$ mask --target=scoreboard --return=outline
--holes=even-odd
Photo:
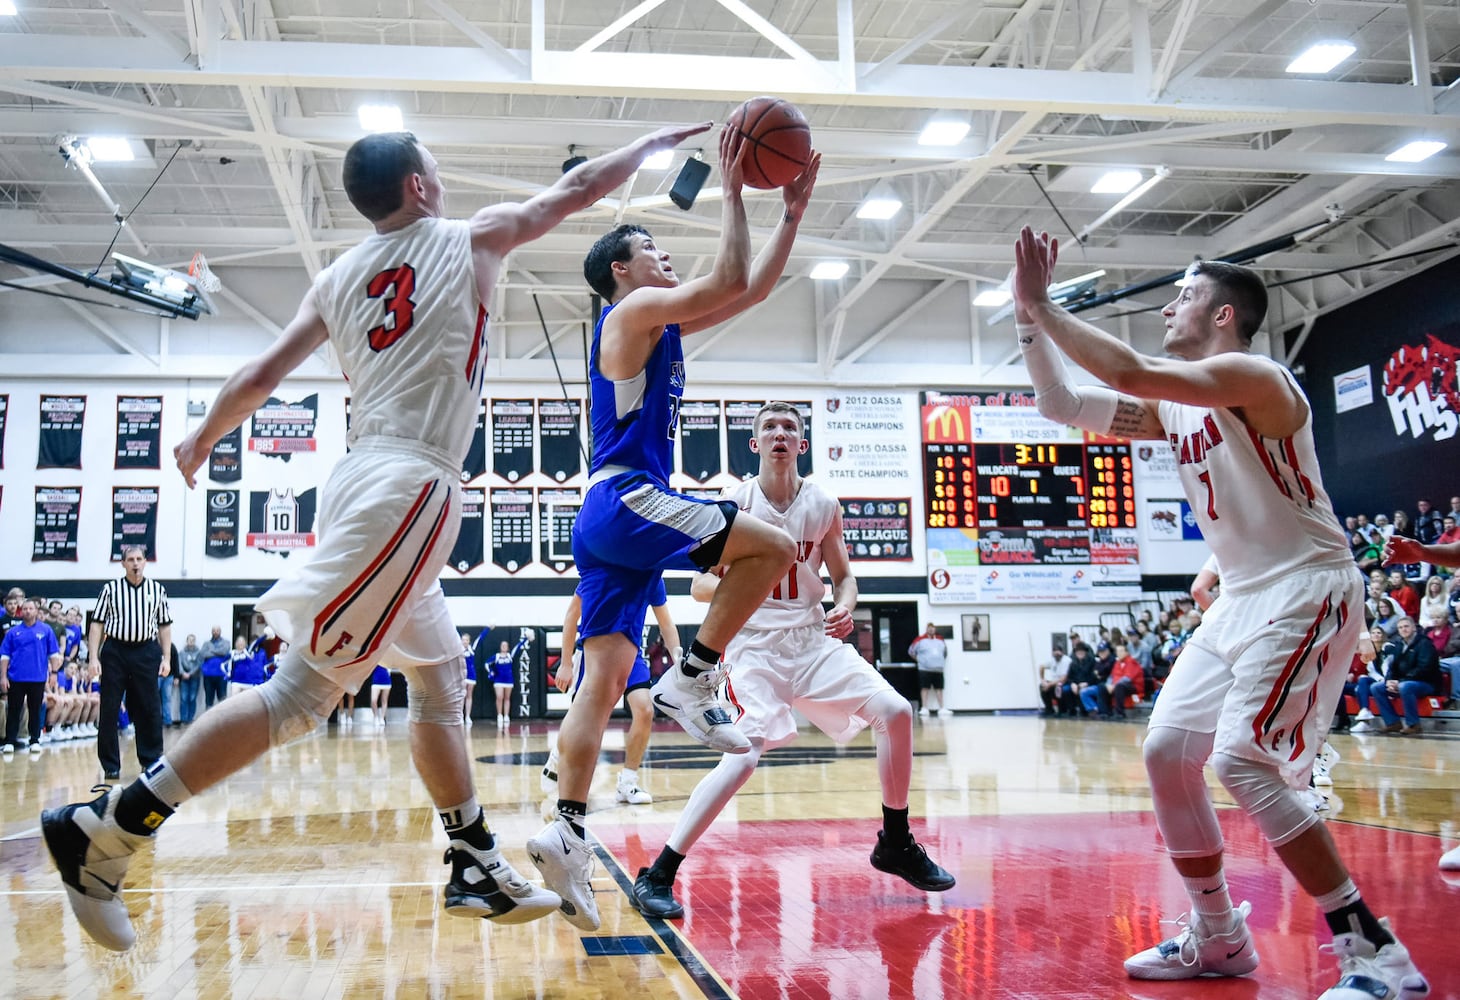
[[[1141,593],[1134,467],[1130,443],[1113,439],[1093,439],[1039,415],[1031,394],[1017,390],[958,395],[924,392],[921,405],[925,519],[930,601],[937,603],[1080,601],[1127,601]]]
[[[927,527],[997,529],[1057,528],[1070,529],[1136,528],[1136,517],[1132,465],[1129,444],[939,442],[924,444],[924,477]]]

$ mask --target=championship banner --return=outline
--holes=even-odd
[[[55,468],[81,469],[82,435],[87,396],[41,395],[40,400],[40,417],[38,469]]]
[[[0,394],[0,469],[4,468],[4,452],[5,432],[9,398],[8,394]]]
[[[462,510],[460,528],[457,539],[449,558],[449,565],[459,573],[466,574],[484,562],[484,530],[486,491],[480,488],[462,488]]]
[[[844,538],[849,558],[855,561],[912,561],[911,536],[912,530],[911,499],[841,498],[839,502],[841,506]]]
[[[496,475],[510,482],[517,482],[532,471],[534,401],[529,399],[495,399],[491,401],[493,469]]]
[[[480,402],[471,442],[464,460],[460,479],[464,483],[475,480],[486,472],[486,418],[487,410],[485,402]]]
[[[582,400],[543,399],[538,401],[539,448],[540,472],[560,484],[582,472],[582,448],[584,440],[581,429]]]
[[[692,487],[677,491],[687,496],[701,499],[718,500],[723,498],[723,490],[718,487]]]
[[[112,539],[110,562],[121,562],[124,547],[141,546],[149,562],[156,562],[156,537],[159,491],[158,487],[114,487],[112,493]]]
[[[559,573],[565,572],[574,565],[572,550],[572,529],[582,505],[582,491],[578,489],[544,488],[537,491],[538,508],[540,516],[540,531],[539,535],[540,561]]]
[[[252,418],[247,450],[289,461],[293,454],[317,451],[315,435],[318,413],[318,394],[312,394],[299,402],[289,403],[271,396]]]
[[[681,445],[681,473],[703,484],[724,472],[721,448],[722,414],[720,401],[694,401],[686,400],[681,403],[679,421],[679,433]]]
[[[249,496],[249,529],[245,539],[246,546],[265,552],[275,552],[287,557],[290,551],[314,547],[317,541],[313,531],[316,509],[316,490],[311,488],[296,496],[292,487],[284,490],[252,491]]]
[[[160,469],[161,427],[163,400],[162,396],[119,396],[117,400],[115,469]]]
[[[37,486],[35,490],[35,510],[32,561],[77,561],[77,546],[79,515],[82,491],[81,487],[49,487]]]
[[[211,481],[224,483],[241,481],[241,457],[243,446],[242,429],[241,425],[223,436],[213,447],[210,452],[208,467],[208,476]]]
[[[494,564],[510,573],[518,572],[532,561],[534,499],[531,489],[490,489],[492,560]]]
[[[207,495],[207,532],[205,546],[205,555],[214,558],[232,558],[238,555],[240,505],[238,490],[208,490]]]
[[[725,405],[727,451],[731,474],[742,480],[750,478],[759,472],[759,457],[749,449],[749,444],[754,435],[754,417],[765,401],[727,401]],[[813,470],[812,405],[809,401],[797,401],[793,403],[801,413],[803,422],[803,438],[809,447],[797,458],[798,471],[801,476],[810,475]]]
[[[914,399],[911,394],[883,393],[853,393],[826,396],[821,449],[830,464],[823,469],[827,480],[852,480],[862,489],[885,487],[888,491],[912,489],[916,480],[918,460],[915,441],[917,413]]]

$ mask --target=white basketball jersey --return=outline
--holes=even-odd
[[[1313,442],[1311,409],[1300,430],[1283,439],[1262,438],[1229,409],[1162,402],[1158,413],[1174,453],[1183,487],[1203,536],[1218,561],[1224,590],[1252,589],[1300,569],[1353,564],[1349,549],[1321,480]],[[1293,391],[1302,393],[1289,372],[1282,371]]]
[[[322,272],[315,281],[316,299],[352,391],[349,444],[374,436],[414,441],[442,451],[451,462],[458,463],[465,457],[477,418],[486,358],[486,310],[479,300],[471,251],[469,222],[428,217],[393,233],[371,235]]]
[[[802,480],[799,493],[785,512],[778,511],[765,496],[756,477],[724,491],[725,497],[759,519],[785,530],[798,544],[797,558],[786,578],[777,583],[771,594],[750,616],[745,627],[768,630],[794,628],[820,623],[824,618],[822,604],[827,588],[821,577],[822,557],[821,542],[834,524],[839,504],[810,480]]]

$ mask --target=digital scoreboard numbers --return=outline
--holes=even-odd
[[[1072,444],[1003,443],[974,445],[979,527],[1040,527],[1085,528],[1087,523],[1085,448]]]
[[[1088,487],[1089,526],[1094,529],[1115,528],[1135,529],[1136,525],[1136,509],[1132,462],[1129,444],[1093,444],[1085,446],[1085,477]]]
[[[978,524],[978,494],[972,445],[965,443],[929,443],[924,446],[924,477],[926,504],[926,525],[931,528],[975,528]]]

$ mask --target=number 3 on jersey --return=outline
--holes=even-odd
[[[373,277],[367,285],[367,297],[374,299],[381,298],[391,293],[385,303],[386,321],[368,331],[368,342],[372,350],[379,352],[390,347],[412,327],[415,303],[410,297],[415,289],[415,272],[411,265],[403,264],[397,267],[384,270]]]

